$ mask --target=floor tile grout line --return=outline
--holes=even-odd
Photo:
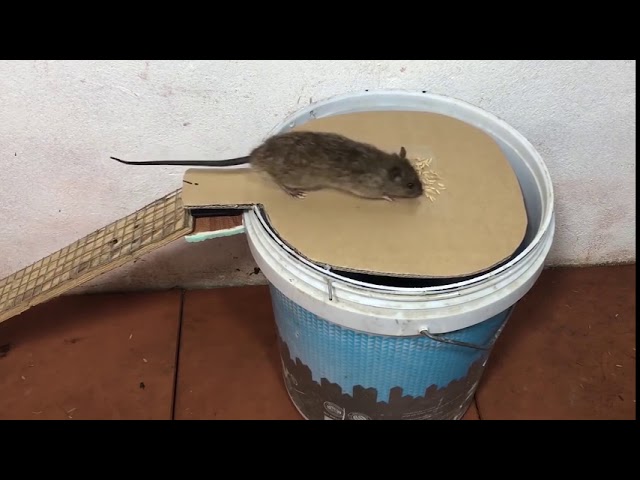
[[[479,420],[483,420],[479,405],[479,403],[476,395],[474,395],[474,402],[475,406],[478,416]]]
[[[185,296],[186,292],[185,289],[180,289],[180,299],[179,314],[177,335],[176,342],[176,349],[174,363],[174,367],[173,390],[172,395],[171,416],[170,420],[175,420],[178,381],[179,371],[179,364],[181,345],[181,337],[183,321],[184,305]]]

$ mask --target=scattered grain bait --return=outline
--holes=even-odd
[[[424,189],[424,194],[431,202],[435,201],[436,196],[441,194],[446,188],[439,175],[431,168],[432,158],[422,159],[424,158],[417,158],[411,161],[423,183]]]

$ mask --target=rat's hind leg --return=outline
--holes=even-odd
[[[303,190],[283,185],[279,185],[286,193],[295,198],[301,199],[306,197],[306,192]]]
[[[315,181],[310,181],[303,179],[297,178],[295,179],[288,179],[288,181],[283,182],[279,182],[280,187],[286,192],[290,195],[296,198],[306,198],[307,192],[321,189],[322,186]]]

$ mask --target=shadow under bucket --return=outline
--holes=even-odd
[[[312,420],[461,419],[470,405],[493,347],[517,303],[530,289],[540,275],[553,240],[554,229],[553,192],[549,174],[540,156],[525,138],[502,120],[474,106],[443,96],[401,91],[378,91],[333,97],[294,114],[280,125],[278,131],[284,131],[314,118],[354,112],[389,110],[406,110],[438,113],[451,116],[483,130],[495,139],[515,172],[523,194],[528,221],[524,242],[509,260],[485,273],[474,277],[421,284],[394,283],[377,284],[374,277],[356,276],[330,271],[303,258],[285,244],[272,229],[262,211],[256,207],[243,215],[249,245],[256,262],[269,282],[279,341],[285,385],[293,403],[304,418]]]

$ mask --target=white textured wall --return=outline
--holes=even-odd
[[[463,99],[495,113],[521,131],[543,155],[552,174],[557,194],[557,237],[550,264],[582,264],[635,260],[635,61],[0,61],[0,222],[0,278],[181,186],[183,167],[128,168],[109,159],[110,155],[132,158],[149,157],[218,158],[243,155],[288,114],[312,100],[356,90],[390,88],[426,90]],[[243,237],[210,241],[207,247],[170,249],[149,259],[139,282],[156,280],[156,284],[181,283],[197,265],[201,279],[211,270],[212,283],[235,283],[242,281],[252,263]],[[128,276],[114,274],[115,283]]]

